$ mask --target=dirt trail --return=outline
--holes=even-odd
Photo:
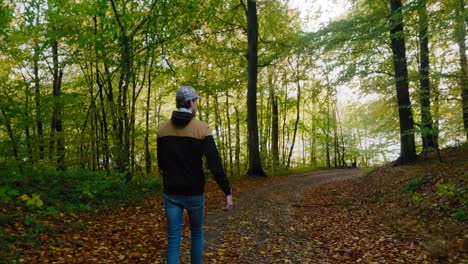
[[[324,183],[352,178],[360,174],[360,169],[341,169],[320,171],[288,177],[280,180],[276,180],[269,184],[238,195],[235,199],[235,211],[227,213],[223,212],[207,213],[205,221],[205,254],[207,259],[228,260],[238,263],[281,263],[281,257],[296,263],[310,261],[314,254],[314,246],[307,238],[307,234],[295,223],[294,212],[304,192]],[[242,249],[248,249],[240,252],[236,245],[242,245]]]

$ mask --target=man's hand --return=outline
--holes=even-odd
[[[232,210],[233,206],[233,200],[232,195],[227,195],[226,198],[226,205],[224,209],[225,211],[229,211]]]

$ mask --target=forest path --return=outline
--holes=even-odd
[[[234,210],[230,212],[223,212],[219,210],[212,212],[207,212],[205,220],[205,257],[210,264],[214,259],[219,262],[250,263],[292,263],[301,263],[308,262],[314,258],[314,246],[306,234],[297,223],[295,219],[296,209],[299,205],[304,193],[320,185],[334,181],[349,179],[360,175],[360,169],[336,169],[332,170],[325,170],[274,179],[265,185],[240,193],[234,197]]]

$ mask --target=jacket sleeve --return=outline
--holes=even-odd
[[[203,153],[207,159],[208,167],[214,176],[215,180],[226,196],[231,194],[231,190],[229,181],[222,166],[222,162],[213,137],[212,135],[207,135],[203,142]]]

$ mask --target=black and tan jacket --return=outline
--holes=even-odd
[[[202,166],[202,161],[204,155],[207,159],[208,167],[213,174],[216,181],[226,195],[231,193],[229,182],[223,169],[220,157],[213,137],[207,124],[193,117],[191,113],[173,111],[171,119],[161,124],[159,131],[157,142],[157,155],[159,167],[163,177],[164,193],[172,195],[198,195],[204,193],[205,177]]]

